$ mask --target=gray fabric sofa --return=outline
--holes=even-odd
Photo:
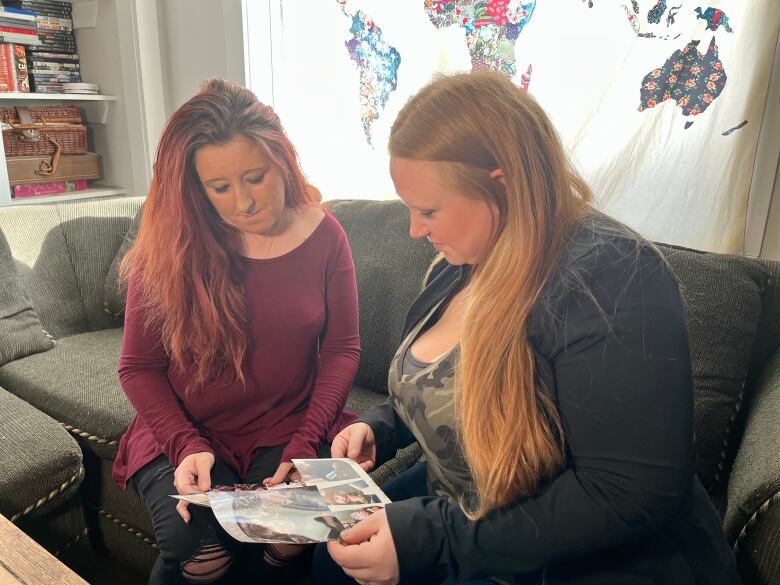
[[[9,332],[0,345],[0,511],[95,583],[102,581],[87,558],[108,559],[128,575],[126,582],[143,582],[157,554],[149,519],[132,490],[119,491],[111,480],[111,468],[118,441],[134,414],[119,385],[116,370],[122,332],[123,295],[115,283],[116,264],[132,241],[142,198],[122,198],[0,208],[0,231],[7,246],[0,246],[0,265],[7,290],[0,287],[0,333]],[[735,548],[744,583],[780,585],[780,394],[780,264],[660,246],[681,283],[689,326],[695,379],[697,471],[723,518],[725,532]],[[340,201],[328,204],[348,233],[357,269],[363,355],[348,407],[359,412],[386,399],[386,368],[397,345],[406,309],[418,291],[433,252],[427,244],[408,239],[406,210],[400,202]],[[380,483],[416,461],[420,450],[412,445],[374,474]]]

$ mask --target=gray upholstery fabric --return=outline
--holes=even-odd
[[[0,387],[0,471],[0,513],[10,519],[21,513],[24,517],[38,516],[61,505],[76,493],[83,478],[82,456],[80,448],[75,439],[54,420],[4,389]]]
[[[114,326],[114,317],[104,310],[104,284],[113,261],[134,216],[137,212],[142,200],[138,198],[123,198],[112,201],[109,205],[107,201],[74,202],[70,205],[62,205],[60,209],[61,219],[61,227],[67,243],[82,302],[88,330],[96,330]]]
[[[124,257],[134,242],[137,235],[141,219],[142,209],[139,209],[124,236],[121,244],[116,254],[111,263],[105,280],[104,289],[104,310],[116,318],[124,314],[127,290],[126,286],[119,282],[119,266]]]
[[[44,328],[57,339],[63,337],[109,326],[111,321],[103,309],[103,289],[106,273],[127,228],[141,203],[142,198],[119,198],[110,200],[74,201],[51,204],[0,207],[0,229],[5,233],[20,271],[20,279]]]
[[[118,488],[111,477],[113,460],[102,459],[90,468],[92,488],[84,497],[87,510],[96,512],[100,522],[102,542],[112,553],[112,557],[120,560],[142,574],[148,574],[158,553],[155,547],[154,535],[149,516],[132,486],[123,491]]]
[[[361,414],[373,407],[388,401],[388,396],[381,394],[359,385],[354,385],[351,390],[347,401],[346,410]]]
[[[42,516],[27,516],[17,520],[17,526],[47,550],[55,554],[74,545],[79,540],[88,540],[84,512],[78,497],[72,497],[56,509]]]
[[[50,349],[54,343],[44,330],[30,303],[27,293],[20,284],[11,251],[4,235],[0,233],[0,366],[13,360]]]
[[[16,260],[21,281],[44,328],[56,338],[86,331],[87,324],[77,282],[65,236],[60,224],[58,205],[26,205],[0,208],[0,229],[5,233]]]
[[[423,276],[436,253],[427,241],[415,241],[410,238],[408,212],[400,200],[388,201],[332,201],[328,205],[347,233],[355,262],[360,306],[360,330],[362,353],[356,383],[379,392],[387,393],[387,373],[392,356],[399,344],[406,312],[422,287]]]
[[[112,457],[116,449],[116,442],[134,417],[134,410],[121,389],[117,374],[117,367],[122,335],[122,329],[109,329],[70,337],[59,340],[53,350],[14,361],[0,369],[0,384],[59,422],[78,429],[79,434],[85,437],[84,443],[102,456]]]
[[[724,523],[730,541],[734,542],[752,514],[764,503],[780,492],[780,351],[778,351],[768,364],[753,396],[740,447],[734,463],[728,486],[728,502]]]
[[[712,254],[662,247],[665,256],[678,279],[684,303],[689,333],[694,384],[697,473],[705,487],[712,492],[727,479],[729,462],[727,458],[729,440],[739,434],[733,423],[742,400],[761,309],[761,294],[767,280],[767,272],[759,263],[735,256]]]
[[[739,541],[736,553],[738,569],[744,585],[780,585],[780,501],[776,501],[774,505],[766,509],[757,518],[755,524],[751,525],[744,537]]]
[[[757,379],[760,375],[762,368],[780,347],[780,262],[774,261],[760,260],[760,264],[765,268],[769,276],[762,293],[762,313],[758,328],[752,360],[751,373]]]

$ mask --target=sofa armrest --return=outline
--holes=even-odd
[[[774,356],[768,361],[755,388],[752,403],[746,420],[744,434],[735,459],[728,486],[728,498],[724,526],[730,542],[734,545],[741,574],[745,583],[780,584],[780,564],[776,563],[780,555],[780,455],[780,358],[780,351],[776,351]]]

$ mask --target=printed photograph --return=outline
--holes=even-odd
[[[336,511],[326,515],[318,516],[315,520],[328,527],[327,540],[338,540],[342,531],[350,528],[384,507],[376,505],[349,511]]]
[[[363,479],[362,469],[355,463],[347,459],[306,459],[302,460],[296,459],[292,460],[301,476],[302,480],[306,485],[327,482]]]
[[[381,502],[380,498],[375,494],[365,493],[369,490],[369,486],[364,480],[354,482],[346,483],[330,487],[326,487],[320,486],[320,492],[326,503],[331,506],[354,505],[361,505],[372,504]]]
[[[271,542],[299,544],[325,542],[332,528],[314,519],[327,513],[327,506],[315,489],[299,488],[291,491],[305,492],[305,496],[298,495],[291,498],[288,494],[282,494],[283,500],[279,500],[280,490],[232,492],[211,492],[210,498],[215,515],[222,526],[233,538],[243,542],[267,543]]]

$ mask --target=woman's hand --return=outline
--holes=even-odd
[[[293,462],[282,462],[272,477],[264,479],[262,484],[269,486],[273,486],[288,481],[300,481],[301,477],[300,473],[295,468]]]
[[[203,493],[209,491],[211,485],[210,472],[215,462],[214,454],[210,452],[197,452],[189,455],[184,458],[174,472],[174,486],[180,495],[185,495],[195,493]],[[180,499],[176,507],[177,511],[183,519],[185,523],[189,523],[191,516],[187,509],[189,502]]]
[[[345,573],[360,583],[368,583],[380,585],[395,585],[400,580],[399,568],[396,550],[385,511],[383,508],[351,528],[342,532],[339,541],[330,541],[327,545],[328,551],[335,562],[341,566]]]
[[[344,458],[346,457],[355,461],[366,471],[370,471],[375,467],[376,461],[376,446],[375,437],[373,431],[369,425],[363,422],[359,422],[350,425],[345,428],[334,438],[331,448],[331,456],[335,458]]]

